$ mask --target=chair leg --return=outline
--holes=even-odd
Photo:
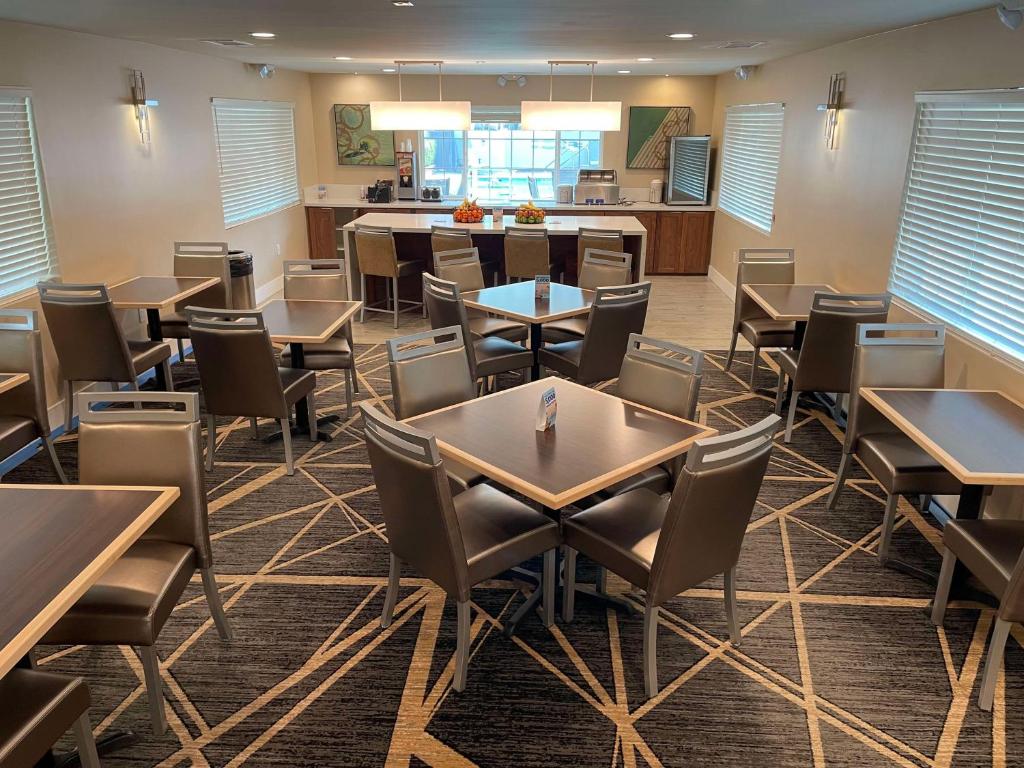
[[[797,406],[799,399],[799,392],[793,388],[790,397],[790,401],[788,411],[784,441],[788,445],[791,441],[792,433],[796,414]]]
[[[738,334],[734,332],[731,341],[725,367],[726,372],[730,372],[737,344]]]
[[[177,343],[179,362],[180,363],[185,361],[184,338],[178,338]]]
[[[55,473],[62,484],[68,484],[68,480],[64,472],[57,455],[53,441],[49,434],[44,434],[42,438],[43,443],[46,449],[54,469]]]
[[[461,692],[465,689],[467,673],[470,639],[470,600],[457,603],[457,643],[455,676],[453,685],[454,691]]]
[[[401,562],[398,557],[391,552],[390,559],[388,583],[380,622],[382,628],[386,628],[391,624],[396,603],[400,582]]]
[[[1012,624],[1012,622],[997,618],[989,644],[987,657],[985,663],[979,695],[979,707],[985,711],[991,711],[993,703],[994,692],[999,673],[1002,667],[1005,647]]]
[[[72,428],[73,416],[73,382],[65,379],[64,384],[65,418],[65,431],[70,432]]]
[[[577,552],[573,548],[566,546],[564,552],[563,569],[563,601],[561,614],[563,622],[572,623],[574,616],[574,605],[576,570],[576,562]]]
[[[153,646],[137,647],[143,666],[149,704],[152,727],[155,735],[159,736],[165,733],[167,726],[158,657]]]
[[[957,562],[956,555],[948,547],[944,551],[942,564],[937,584],[935,597],[933,601],[931,619],[934,626],[943,626],[948,600]]]
[[[353,347],[352,368],[351,366],[350,371],[352,382],[352,391],[357,394],[359,393],[358,377],[355,358],[354,344]]]
[[[930,509],[933,498],[931,494],[923,494],[921,497],[921,502],[920,511],[923,513],[927,513]]]
[[[318,434],[318,426],[315,399],[315,391],[310,391],[306,398],[307,408],[307,415],[309,423],[309,436],[312,441],[316,442]]]
[[[367,300],[366,285],[366,278],[365,274],[360,274],[360,281],[362,305],[360,309],[360,317],[359,322],[361,323],[365,322],[365,309]]]
[[[259,439],[258,417],[250,417],[250,427],[252,434],[253,439]]]
[[[355,373],[354,368],[347,369],[345,386],[346,396],[346,405],[347,409],[346,414],[350,418],[352,414],[352,410],[353,392],[356,386],[355,381]]]
[[[787,385],[786,376],[783,370],[780,368],[777,381],[777,388],[774,413],[777,415],[781,415]]]
[[[753,392],[758,369],[760,348],[755,346],[751,363],[751,370],[749,384],[749,389]]]
[[[852,464],[852,454],[844,453],[842,457],[840,465],[837,472],[835,481],[827,502],[826,508],[828,512],[834,511],[840,494],[843,489]]]
[[[741,634],[738,620],[735,578],[735,566],[724,573],[724,584],[725,602],[730,638],[731,642],[735,646],[739,645],[741,638]]]
[[[285,462],[287,475],[291,476],[294,475],[294,467],[292,447],[290,421],[287,417],[279,420],[284,444]]]
[[[213,572],[211,568],[200,568],[206,600],[221,640],[228,641],[232,640],[232,631],[224,610],[220,595]]]
[[[167,388],[166,391],[171,392],[175,391],[174,388],[174,384],[171,369],[170,359],[168,358],[160,363],[166,383]]]
[[[895,493],[890,493],[887,499],[878,551],[879,560],[882,565],[886,564],[893,529],[895,521],[898,503],[900,496]]]
[[[399,300],[398,281],[397,277],[391,277],[393,310],[393,326],[396,330],[399,326]]]
[[[598,593],[603,595],[607,595],[607,569],[602,566],[598,566],[598,572],[597,581],[595,585],[595,588]]]
[[[212,414],[207,414],[207,450],[206,471],[209,472],[213,470],[214,466],[214,457],[216,441],[216,417]]]
[[[82,768],[100,768],[100,763],[89,717],[88,710],[77,719],[72,726],[75,740],[78,750],[79,762]]]
[[[658,693],[656,647],[656,637],[658,621],[659,608],[648,604],[644,613],[643,640],[643,661],[646,698],[650,699]]]
[[[554,624],[556,596],[555,591],[556,573],[556,550],[552,548],[544,553],[543,569],[542,573],[543,583],[543,620],[544,626],[549,628]]]

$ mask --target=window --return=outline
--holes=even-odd
[[[424,131],[422,135],[423,155],[423,185],[440,187],[443,195],[450,198],[470,197],[488,201],[554,200],[558,184],[574,184],[580,168],[599,168],[601,163],[601,133],[597,131],[525,131],[520,129],[518,109],[475,108],[471,131]]]
[[[767,233],[771,232],[774,219],[774,200],[781,151],[784,105],[780,103],[739,105],[727,107],[722,152],[722,167],[719,187],[718,208],[723,211]]]
[[[38,282],[57,274],[54,244],[37,141],[33,122],[30,92],[22,90],[0,90],[0,296],[9,296],[31,288]]]
[[[293,105],[285,102],[251,101],[214,98],[213,107],[221,192],[225,227],[230,227],[275,212],[300,202],[300,195],[295,144]]]
[[[1024,132],[1024,90],[933,93],[920,94],[890,279],[890,291],[938,320],[944,321],[1016,359],[1024,358]]]

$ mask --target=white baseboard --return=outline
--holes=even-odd
[[[735,285],[731,282],[723,275],[713,267],[709,267],[708,277],[712,283],[716,286],[732,300],[735,296]]]

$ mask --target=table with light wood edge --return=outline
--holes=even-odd
[[[26,373],[0,373],[0,393],[6,392],[28,381],[31,377]]]

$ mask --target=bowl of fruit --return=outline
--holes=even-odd
[[[542,209],[536,206],[531,201],[517,207],[515,214],[515,220],[517,224],[543,224],[545,220],[546,212]]]
[[[479,223],[483,221],[484,215],[484,209],[477,204],[476,200],[470,201],[466,198],[453,212],[453,218],[456,223]]]

